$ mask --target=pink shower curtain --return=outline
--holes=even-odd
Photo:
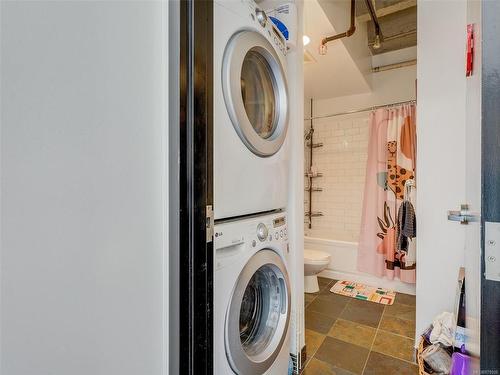
[[[397,107],[379,109],[370,114],[370,132],[361,228],[358,256],[358,270],[375,275],[379,277],[385,276],[390,279],[397,277],[402,281],[415,284],[416,264],[406,265],[405,260],[405,253],[396,251],[396,227],[397,213],[404,196],[404,186],[407,179],[415,178],[416,158],[416,130],[415,105],[409,104]]]

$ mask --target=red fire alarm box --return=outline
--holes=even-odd
[[[467,24],[467,40],[466,61],[466,76],[468,77],[472,75],[473,71],[474,49],[474,29],[473,24],[469,24],[468,26]]]

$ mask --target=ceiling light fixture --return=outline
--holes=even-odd
[[[303,35],[303,46],[305,46],[309,44],[310,43],[310,39],[307,35]]]
[[[378,33],[375,37],[374,43],[373,44],[373,48],[375,49],[379,49],[381,47],[381,43],[380,36]]]

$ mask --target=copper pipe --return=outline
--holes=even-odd
[[[378,18],[373,4],[371,0],[365,0],[366,7],[367,7],[371,18],[374,24],[375,28],[375,35],[378,35],[381,42],[383,40],[383,36],[381,30]]]
[[[381,72],[389,70],[401,68],[416,65],[417,63],[417,59],[413,59],[413,60],[404,61],[404,62],[390,64],[376,67],[373,67],[372,70],[373,73]]]
[[[384,36],[384,41],[386,42],[404,37],[410,36],[416,34],[417,32],[417,30],[415,29],[413,30],[412,30],[396,34],[388,36]],[[369,42],[368,44],[369,46],[373,46],[374,42]]]
[[[330,42],[334,40],[340,39],[345,37],[349,37],[354,34],[356,30],[355,21],[355,0],[351,0],[351,7],[350,24],[350,28],[345,32],[331,36],[323,38],[320,44],[323,46]]]

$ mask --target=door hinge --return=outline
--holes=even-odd
[[[211,205],[207,205],[206,208],[206,242],[209,243],[213,241],[214,231],[214,217],[213,206]]]
[[[461,223],[459,224],[467,224],[470,222],[479,222],[480,220],[480,215],[476,213],[473,213],[469,212],[469,205],[467,204],[462,204],[460,207],[460,211],[448,211],[448,220],[451,221],[457,221]]]

